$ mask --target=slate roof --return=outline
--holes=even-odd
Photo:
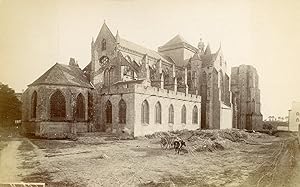
[[[165,44],[162,46],[167,46],[176,44],[181,43],[188,43],[183,37],[178,34],[179,35],[177,35]]]
[[[28,86],[39,85],[57,85],[74,86],[90,88],[93,88],[82,70],[77,66],[67,65],[57,63],[53,66],[41,76],[31,84]]]
[[[169,62],[169,61],[157,52],[153,50],[149,49],[146,48],[142,46],[126,40],[122,38],[120,38],[120,46],[137,52],[142,54],[146,54],[156,59],[161,59],[167,62]],[[172,63],[171,61],[170,63]]]

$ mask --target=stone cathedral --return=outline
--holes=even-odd
[[[169,131],[187,129],[191,130],[198,129],[219,129],[232,127],[232,118],[231,95],[227,70],[227,63],[223,55],[221,47],[214,53],[210,49],[209,45],[205,46],[201,39],[197,47],[190,45],[179,34],[163,45],[159,47],[157,51],[151,50],[122,38],[119,33],[113,34],[104,22],[96,39],[91,42],[91,60],[85,68],[80,69],[75,59],[71,58],[68,65],[57,63],[40,77],[28,86],[22,97],[23,103],[22,127],[25,131],[41,137],[65,137],[70,134],[98,131],[115,134],[125,133],[134,136],[142,136],[159,131]]]

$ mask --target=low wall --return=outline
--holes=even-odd
[[[22,122],[22,127],[25,133],[35,134],[35,136],[37,136],[45,138],[65,138],[71,133],[75,134],[78,133],[88,132],[89,126],[90,125],[86,122],[56,122],[47,121],[43,122]]]

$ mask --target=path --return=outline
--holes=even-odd
[[[293,187],[298,187],[298,186],[300,187],[300,150],[298,150],[296,156],[296,165],[294,169],[291,171],[293,172],[291,177],[288,183],[290,183],[286,186]]]
[[[6,147],[0,152],[0,182],[19,182],[20,180],[17,176],[18,171],[17,170],[18,164],[17,157],[18,147],[20,146],[21,142],[22,141],[10,141]]]

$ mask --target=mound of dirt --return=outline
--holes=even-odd
[[[167,132],[157,132],[151,135],[147,135],[146,138],[153,139],[153,138],[170,137],[178,137],[182,139],[188,143],[189,148],[193,151],[198,151],[196,152],[205,151],[210,151],[210,152],[218,150],[223,150],[229,147],[234,142],[253,142],[253,139],[258,138],[264,138],[269,135],[258,133],[260,132],[249,133],[244,130],[234,129],[226,129],[218,130],[220,129],[206,130],[202,130],[182,130]]]

